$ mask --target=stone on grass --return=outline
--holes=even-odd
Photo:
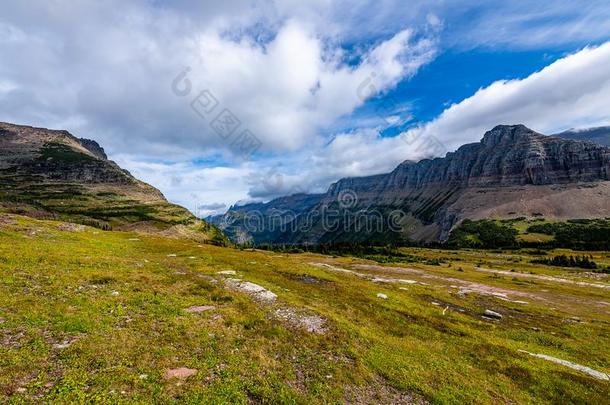
[[[226,281],[231,287],[248,294],[259,300],[268,302],[275,301],[277,297],[276,294],[257,284],[233,278],[227,278]]]
[[[519,352],[527,354],[531,356],[539,358],[555,363],[559,364],[584,373],[589,375],[596,379],[601,380],[610,381],[610,374],[598,371],[585,366],[551,356],[543,354],[535,353],[528,352],[524,350],[519,350]]]
[[[377,293],[377,297],[381,299],[388,299],[388,296],[385,294],[381,293]]]
[[[215,306],[207,305],[205,306],[192,306],[184,310],[187,312],[192,313],[199,313],[209,311],[215,309]]]
[[[503,316],[501,314],[491,310],[485,310],[484,315],[487,317],[495,319],[502,319]]]
[[[167,370],[164,375],[164,378],[169,380],[170,379],[175,379],[173,378],[182,379],[186,379],[191,376],[195,375],[198,371],[197,369],[192,369],[184,367],[179,367],[181,368],[171,369]]]

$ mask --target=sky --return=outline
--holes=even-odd
[[[322,192],[340,178],[388,172],[404,161],[443,156],[463,144],[480,141],[486,131],[500,124],[523,124],[547,135],[568,129],[610,125],[610,3],[595,1],[391,0],[263,0],[257,1],[135,0],[129,1],[5,0],[0,15],[0,121],[71,131],[75,136],[98,140],[111,158],[139,178],[159,188],[169,200],[185,206],[201,216],[222,213],[233,204],[260,201],[298,192]]]

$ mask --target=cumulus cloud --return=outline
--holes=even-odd
[[[261,141],[263,153],[293,150],[313,141],[321,129],[364,103],[366,98],[357,93],[358,86],[371,74],[375,75],[377,91],[385,91],[432,59],[435,48],[434,41],[405,29],[367,47],[356,65],[346,63],[344,50],[323,32],[317,31],[305,18],[277,18],[271,37],[260,39],[254,22],[274,17],[273,13],[255,8],[251,2],[236,1],[226,5],[205,7],[188,2],[151,7],[144,2],[116,3],[80,2],[70,10],[77,25],[56,10],[63,2],[52,3],[40,3],[38,8],[12,2],[8,5],[0,30],[7,34],[0,42],[1,58],[12,62],[0,65],[2,119],[68,129],[106,144],[111,155],[118,152],[184,160],[210,153],[214,149],[230,153],[229,143],[217,135],[209,125],[214,116],[201,118],[188,106],[198,91],[206,89],[220,102],[219,111],[226,108]],[[172,93],[171,82],[187,65],[191,68],[189,79],[193,85],[193,93],[181,98]],[[210,11],[211,15],[195,12],[193,16],[182,12],[186,8]]]
[[[350,66],[343,63],[342,52],[339,48],[325,48],[325,43],[297,21],[288,21],[278,32],[276,37],[269,43],[263,46],[246,39],[236,42],[228,41],[215,33],[201,36],[193,45],[194,49],[188,54],[196,57],[186,61],[193,70],[189,78],[198,89],[207,89],[260,139],[264,150],[279,151],[294,150],[313,140],[322,128],[333,123],[340,116],[348,114],[361,105],[370,97],[393,86],[399,81],[415,73],[420,66],[428,62],[434,54],[434,42],[428,39],[414,40],[411,30],[403,30],[387,40],[380,43],[362,56],[362,60],[357,66]],[[375,91],[359,90],[371,76],[374,80]]]

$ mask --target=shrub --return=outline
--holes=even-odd
[[[489,249],[508,248],[513,248],[517,247],[517,239],[518,231],[511,226],[507,225],[499,224],[491,220],[486,220],[474,221],[466,219],[451,234],[448,243],[450,246],[458,248],[485,248]]]
[[[582,256],[571,256],[561,255],[550,258],[538,259],[530,261],[533,263],[543,264],[561,267],[575,267],[587,269],[597,269],[598,267],[596,263],[592,259],[592,257]]]

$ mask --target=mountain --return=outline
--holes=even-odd
[[[195,217],[185,208],[169,203],[159,190],[139,180],[107,158],[103,148],[92,140],[77,138],[68,132],[4,123],[0,123],[0,211],[15,213],[40,218],[56,219],[94,226],[104,229],[137,230],[172,233],[192,233],[200,239],[221,242],[223,237],[221,232]]]
[[[566,139],[591,142],[606,146],[610,146],[610,126],[606,126],[604,127],[600,127],[585,129],[573,129],[556,134],[554,136]]]
[[[294,195],[277,198],[268,203],[253,203],[240,206],[233,206],[223,215],[209,217],[208,221],[218,226],[234,242],[240,244],[254,243],[258,244],[267,243],[271,244],[280,239],[282,234],[293,221],[300,215],[305,214],[318,205],[325,194],[308,194],[300,193]],[[265,226],[265,222],[273,222],[272,226]]]
[[[558,219],[610,217],[610,148],[587,142],[569,140],[537,133],[522,125],[501,125],[487,132],[480,142],[465,145],[441,158],[422,160],[418,162],[405,161],[389,174],[343,179],[331,185],[326,193],[321,195],[284,197],[267,203],[241,206],[214,220],[223,229],[231,228],[230,236],[239,234],[241,239],[259,243],[311,244],[349,242],[383,243],[417,241],[434,242],[447,240],[453,228],[465,219],[540,217]]]

